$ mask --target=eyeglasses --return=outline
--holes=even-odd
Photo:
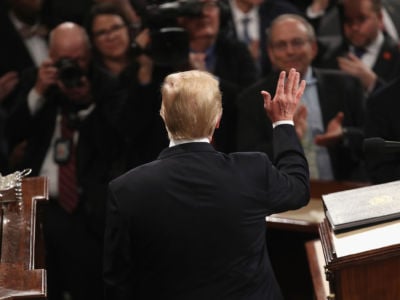
[[[94,38],[101,39],[103,39],[110,34],[111,34],[120,30],[126,27],[128,25],[122,24],[117,24],[112,26],[108,29],[106,29],[95,31],[93,33]]]
[[[293,49],[298,50],[302,49],[309,40],[309,39],[296,38],[289,41],[281,41],[274,43],[271,44],[272,48],[279,51],[285,51],[289,46],[290,45]]]

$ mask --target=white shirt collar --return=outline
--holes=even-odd
[[[200,138],[198,139],[185,139],[175,140],[171,139],[170,142],[169,147],[175,146],[178,145],[187,143],[200,142],[205,143],[203,142],[210,143],[209,139],[207,138]]]
[[[258,16],[258,7],[260,6],[255,6],[247,13],[242,12],[238,7],[235,0],[230,0],[230,4],[232,12],[233,17],[236,23],[237,22],[241,22],[242,19],[247,16],[248,17],[253,20]]]

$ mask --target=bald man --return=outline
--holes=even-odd
[[[36,176],[44,176],[48,177],[50,202],[45,206],[43,223],[46,247],[46,268],[48,272],[48,299],[62,299],[62,294],[68,294],[74,299],[100,299],[103,293],[101,276],[102,236],[102,206],[104,201],[106,184],[110,180],[115,147],[119,143],[113,139],[116,135],[102,106],[97,104],[104,103],[95,92],[97,88],[90,75],[90,47],[87,36],[83,28],[73,23],[62,23],[51,32],[49,43],[49,56],[36,71],[26,78],[17,109],[11,116],[7,131],[12,145],[17,145],[11,157],[15,169],[30,167]],[[66,172],[75,176],[65,177]]]

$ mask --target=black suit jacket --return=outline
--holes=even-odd
[[[400,141],[400,124],[398,114],[400,110],[400,104],[399,100],[400,90],[400,77],[378,92],[371,96],[367,103],[367,113],[365,133],[366,137],[380,137],[386,140],[393,141]],[[399,153],[386,153],[384,151],[373,153],[375,152],[366,153],[366,158],[368,170],[372,182],[379,183],[391,181],[400,179],[400,158]]]
[[[289,125],[275,127],[276,168],[264,153],[233,153],[229,155],[218,152],[208,143],[191,143],[180,145],[164,150],[156,161],[137,168],[111,182],[110,187],[105,242],[104,273],[107,299],[192,299],[282,299],[268,256],[265,237],[266,231],[265,217],[272,213],[300,207],[308,202],[309,195],[307,163],[293,127]]]
[[[33,60],[26,47],[21,37],[15,28],[9,17],[8,12],[2,12],[0,15],[0,34],[1,38],[4,42],[0,48],[0,76],[5,73],[9,71],[16,71],[20,72],[25,69],[31,67],[35,65]]]
[[[400,73],[400,56],[399,45],[392,39],[386,34],[384,34],[384,42],[381,47],[376,61],[372,69],[376,73],[378,77],[378,86],[381,86],[397,77]],[[337,57],[347,54],[349,50],[349,46],[345,43],[341,43],[341,44],[332,49],[327,51],[321,55],[320,54],[318,58],[313,64],[318,67],[334,69],[339,69],[337,61]]]
[[[318,94],[321,108],[324,128],[326,128],[330,120],[341,110],[344,114],[344,121],[343,125],[348,128],[351,133],[346,138],[344,142],[339,145],[328,148],[333,168],[334,176],[336,180],[351,179],[353,176],[358,177],[365,177],[359,172],[361,143],[362,134],[361,129],[364,123],[363,91],[360,82],[355,78],[345,74],[339,71],[318,69],[314,68],[313,71],[317,81]],[[238,113],[237,148],[240,151],[261,151],[271,155],[273,154],[272,143],[273,136],[271,128],[271,122],[265,112],[263,105],[263,99],[259,92],[263,90],[269,91],[273,97],[278,78],[278,74],[272,73],[247,89],[238,97],[237,106]]]

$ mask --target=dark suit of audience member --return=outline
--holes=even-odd
[[[390,141],[400,141],[400,124],[398,114],[400,107],[399,97],[400,93],[400,77],[399,77],[380,90],[373,94],[367,103],[367,113],[365,134],[367,138],[372,137],[378,137]],[[385,151],[385,149],[376,150],[365,153],[368,173],[373,183],[380,183],[392,181],[400,179],[400,158],[398,152]]]
[[[323,54],[319,58],[314,64],[319,67],[340,69],[360,79],[366,91],[371,92],[384,84],[397,77],[400,73],[400,53],[398,43],[394,41],[387,33],[382,30],[383,25],[382,6],[379,1],[371,0],[345,0],[343,3],[343,13],[344,17],[343,24],[344,42]]]
[[[211,0],[203,2],[203,10],[201,15],[196,17],[184,17],[178,19],[178,24],[187,30],[189,34],[189,45],[190,49],[189,60],[189,66],[180,68],[184,70],[190,69],[205,70],[213,74],[218,77],[223,95],[223,103],[224,115],[221,121],[220,128],[216,130],[213,143],[217,150],[227,153],[234,151],[234,133],[236,129],[236,116],[234,103],[237,95],[242,89],[255,82],[257,78],[256,67],[252,58],[245,44],[227,35],[220,27],[220,8],[217,2]]]
[[[314,168],[315,172],[311,172],[311,178],[329,180],[358,179],[366,174],[359,174],[360,159],[358,155],[360,151],[364,113],[363,100],[364,102],[363,90],[358,79],[339,71],[331,70],[313,69],[310,65],[317,52],[315,33],[311,25],[303,17],[296,15],[286,14],[280,16],[273,21],[270,32],[268,50],[271,61],[277,70],[288,70],[293,67],[299,70],[302,77],[308,82],[301,104],[296,114],[295,120],[296,128],[306,150],[306,155],[309,159],[310,171]],[[237,103],[238,114],[237,151],[262,151],[272,155],[272,131],[269,126],[271,122],[263,112],[263,105],[259,97],[259,89],[266,89],[271,90],[277,80],[277,75],[272,73],[245,90],[238,98]]]
[[[47,57],[47,29],[44,25],[41,20],[42,1],[25,1],[11,0],[8,4],[8,9],[0,12],[0,36],[4,42],[0,48],[0,77],[11,72],[16,72],[19,78],[22,71],[27,68],[40,65],[43,60]],[[11,110],[14,104],[14,100],[18,86],[16,86],[14,91],[9,94],[7,98],[3,99],[1,105],[7,110]]]
[[[231,26],[235,38],[240,40],[246,43],[255,61],[259,68],[260,75],[267,75],[271,70],[271,64],[266,53],[266,33],[273,19],[282,14],[288,13],[301,14],[300,10],[290,3],[282,0],[248,1],[242,1],[241,6],[246,7],[246,9],[240,9],[235,2],[235,0],[231,1],[228,1],[230,6],[230,18]],[[245,36],[243,24],[240,27],[239,23],[243,22],[242,19],[239,19],[239,15],[236,18],[236,13],[242,15],[250,20],[246,22],[255,22],[251,14],[253,10],[256,10],[259,21],[257,26],[259,29],[257,33],[257,37],[253,37],[253,32],[249,29],[249,36]],[[253,26],[255,25],[248,24],[248,26]]]
[[[96,84],[92,81],[89,73],[90,53],[88,40],[84,29],[72,23],[63,23],[53,30],[50,45],[50,56],[36,72],[21,82],[27,86],[21,90],[23,100],[10,116],[8,127],[9,145],[13,145],[14,167],[18,169],[27,167],[32,168],[33,175],[48,176],[50,201],[44,206],[43,227],[45,241],[48,299],[62,299],[62,294],[67,293],[74,299],[101,299],[103,293],[101,261],[104,218],[104,208],[107,184],[114,177],[122,172],[119,168],[118,160],[120,156],[119,140],[112,124],[110,116],[114,114],[108,110],[113,106],[105,106],[105,101],[101,101],[96,93]],[[61,70],[54,67],[62,58],[67,58],[75,62],[83,74],[67,81],[61,75]],[[76,186],[70,181],[61,181],[61,170],[71,162],[70,174],[75,174]],[[66,118],[66,127],[74,131],[72,136],[64,136],[63,118]],[[104,95],[108,101],[115,100]],[[73,154],[76,148],[76,158]]]
[[[104,274],[106,288],[106,299],[114,300],[131,299],[247,299],[283,299],[267,254],[265,216],[275,212],[303,206],[308,202],[309,193],[307,163],[293,126],[289,124],[303,87],[297,88],[294,70],[289,75],[288,86],[294,84],[296,88],[281,88],[280,96],[272,100],[264,91],[264,98],[275,121],[286,120],[288,124],[276,126],[274,139],[276,167],[264,153],[235,153],[227,155],[216,151],[209,142],[222,114],[221,97],[218,82],[212,75],[198,71],[189,71],[171,75],[166,78],[162,88],[162,105],[161,112],[167,128],[171,142],[170,148],[164,150],[157,160],[134,169],[110,183],[106,231],[105,236]],[[278,106],[287,107],[284,113]],[[283,87],[285,73],[280,82]]]

